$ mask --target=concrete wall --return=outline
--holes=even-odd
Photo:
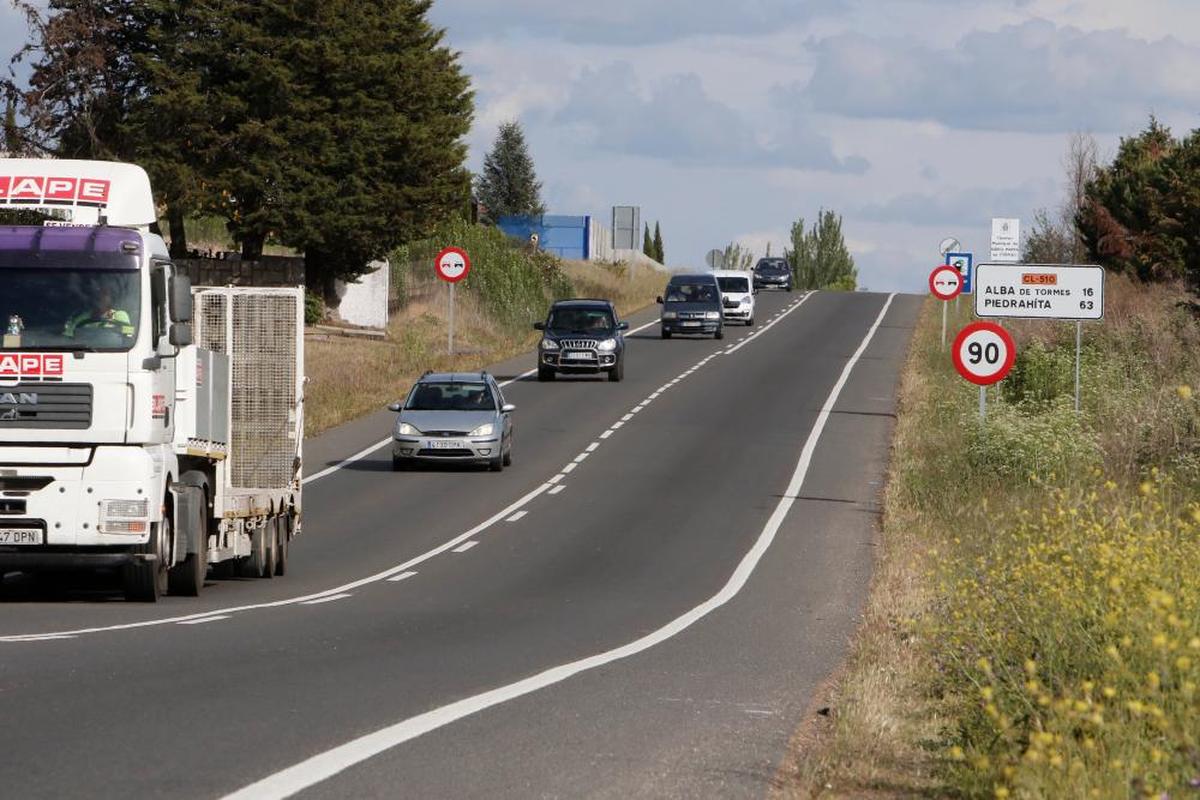
[[[338,314],[343,322],[360,327],[383,329],[388,325],[388,318],[391,269],[389,263],[385,260],[372,262],[369,266],[372,270],[352,283],[336,282],[335,288],[340,298]]]
[[[268,288],[301,286],[305,284],[305,261],[300,257],[264,256],[260,261],[244,262],[235,254],[226,254],[226,258],[196,258],[176,259],[174,263],[179,267],[182,273],[188,275],[195,286],[240,286]]]
[[[604,262],[610,262],[614,261],[613,235],[610,229],[595,218],[591,216],[588,233],[589,242],[588,253],[589,260]]]

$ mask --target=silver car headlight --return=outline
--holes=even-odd
[[[553,350],[559,350],[560,348],[557,342],[553,340],[549,339],[543,339],[541,343],[541,348],[548,351]]]
[[[495,427],[494,423],[485,423],[470,432],[469,437],[482,437],[494,435]]]
[[[422,432],[409,423],[402,423],[397,426],[397,434],[407,436],[418,436],[422,435]]]
[[[677,317],[677,313],[674,311],[664,311],[662,314],[662,319],[667,320],[675,320]]]
[[[708,320],[717,320],[721,318],[721,312],[715,311],[706,312],[705,317]]]
[[[615,338],[601,341],[597,347],[598,351],[603,352],[612,352],[616,349],[617,343]]]

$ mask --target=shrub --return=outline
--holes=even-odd
[[[989,409],[986,423],[973,417],[966,445],[971,468],[981,474],[1001,478],[1027,479],[1031,476],[1066,476],[1090,471],[1101,463],[1101,454],[1095,435],[1085,424],[1083,417],[1073,410],[1073,397],[1059,397],[1049,402],[997,403]]]
[[[304,309],[306,325],[314,325],[324,321],[326,314],[326,309],[324,301],[319,294],[314,293],[310,291],[306,291]]]

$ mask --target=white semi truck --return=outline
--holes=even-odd
[[[192,287],[171,261],[162,237],[150,231],[157,217],[147,173],[132,164],[76,160],[0,159],[0,215],[22,224],[0,226],[0,573],[69,569],[118,569],[128,599],[154,601],[166,592],[195,596],[203,588],[208,567],[255,578],[285,573],[290,542],[300,529],[303,410],[303,289],[260,289]]]

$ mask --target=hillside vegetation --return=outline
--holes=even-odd
[[[917,333],[904,381],[885,510],[882,553],[863,629],[831,699],[833,714],[817,744],[802,751],[786,793],[801,796],[1101,797],[1172,796],[1194,789],[1200,776],[1200,581],[1200,409],[1192,389],[1200,385],[1200,326],[1192,296],[1176,285],[1143,285],[1109,274],[1107,319],[1084,330],[1082,413],[1073,412],[1074,326],[1049,323],[1012,323],[1020,354],[1015,371],[990,397],[987,422],[977,419],[977,390],[957,376],[940,344],[940,309],[930,300]],[[955,324],[967,323],[966,305]]]
[[[434,236],[395,250],[390,256],[392,267],[393,314],[386,339],[378,341],[338,337],[310,338],[306,345],[306,373],[310,378],[306,393],[306,432],[309,436],[383,407],[402,396],[424,370],[473,370],[531,350],[538,339],[531,323],[544,318],[549,303],[558,298],[580,296],[612,299],[624,315],[649,305],[666,283],[666,275],[644,267],[610,266],[585,262],[565,263],[551,255],[513,242],[495,228],[453,221],[441,227]],[[464,248],[472,258],[472,271],[456,290],[455,355],[447,353],[448,288],[433,275],[434,256],[448,244]],[[531,356],[527,369],[535,366]]]

